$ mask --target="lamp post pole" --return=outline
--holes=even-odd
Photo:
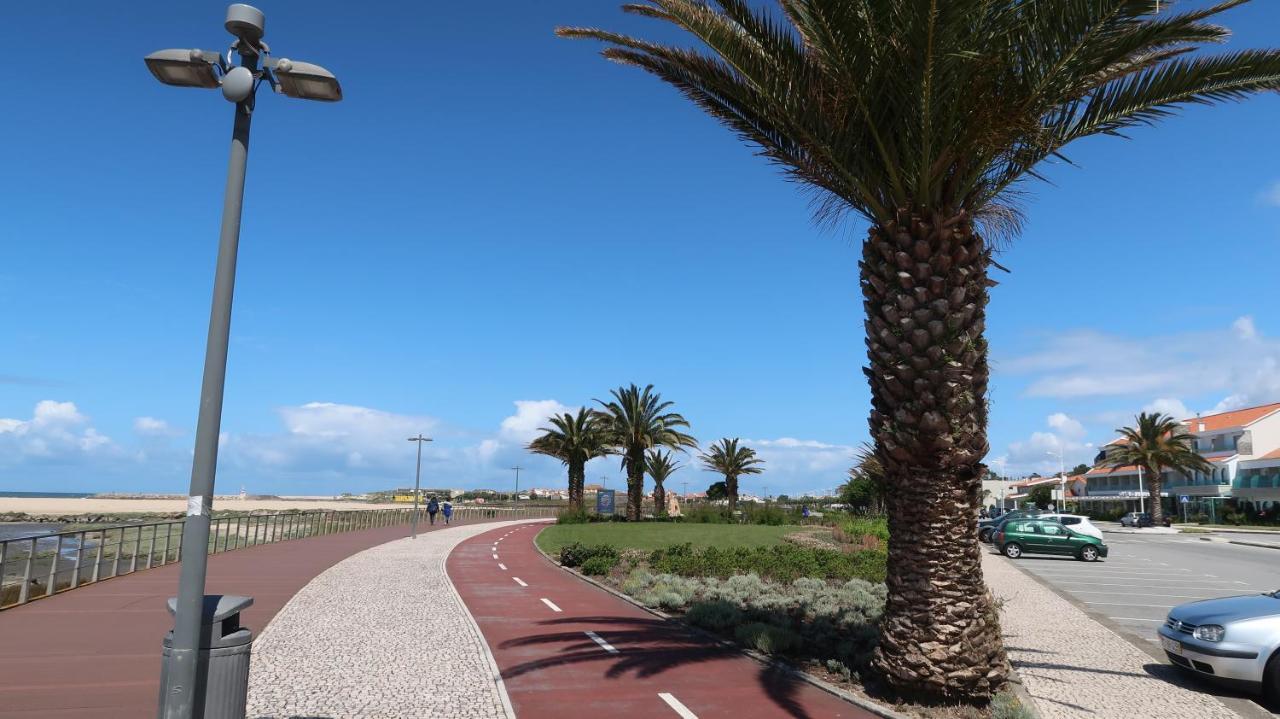
[[[159,713],[162,719],[187,719],[204,714],[207,698],[196,690],[205,684],[198,677],[202,617],[204,613],[207,561],[230,328],[250,129],[257,89],[263,81],[282,95],[302,99],[340,101],[342,91],[335,77],[319,65],[271,59],[263,39],[265,19],[260,10],[244,4],[229,5],[223,27],[235,38],[231,46],[241,64],[231,65],[232,54],[186,49],[160,50],[144,58],[153,76],[165,85],[211,89],[220,87],[223,97],[234,104],[234,118],[195,440],[182,547],[187,548],[182,559],[172,641],[166,661],[165,683],[161,688]]]
[[[426,438],[421,433],[416,437],[408,438],[408,441],[417,442],[417,462],[415,475],[414,496],[414,503],[413,512],[411,518],[411,528],[412,538],[416,540],[419,503],[421,462],[422,447],[423,443],[433,441],[431,438]]]
[[[521,467],[517,465],[512,468],[515,472],[515,492],[513,496],[513,502],[519,503],[518,502],[519,472]]]

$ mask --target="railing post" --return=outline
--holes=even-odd
[[[45,596],[52,596],[54,592],[54,588],[56,580],[56,575],[63,544],[63,535],[58,535],[56,548],[52,559]]]
[[[119,566],[124,544],[124,527],[120,527],[118,530],[118,540],[115,546],[115,552],[113,556],[112,578],[119,575]]]
[[[71,588],[75,588],[79,586],[79,582],[84,551],[85,531],[80,531],[77,537],[78,540],[71,583]],[[3,570],[2,563],[0,563],[0,579],[2,579]]]
[[[172,530],[172,523],[166,523],[166,537],[162,547],[161,566],[165,566],[168,561],[168,557],[170,546]]]
[[[141,538],[142,530],[141,526],[136,527],[134,546],[130,566],[130,573],[136,571],[137,567],[137,559],[141,544]]]
[[[158,529],[158,524],[151,525],[152,530],[152,534],[148,548],[146,567],[148,569],[152,568],[153,564],[153,557],[156,546],[156,536]]]
[[[34,537],[30,539],[30,545],[25,566],[23,580],[19,593],[19,604],[27,603],[29,596],[29,591],[32,581],[33,563],[37,548],[37,539]]]
[[[0,541],[0,606],[3,606],[3,594],[5,571],[9,542],[7,541]]]
[[[178,537],[177,546],[175,552],[175,562],[181,561],[181,557],[184,547],[183,536],[185,532],[185,519],[180,521],[183,527],[183,531],[178,532]]]
[[[236,521],[235,539],[233,549],[243,547],[244,545],[241,534],[242,526],[245,518],[242,516],[237,516]]]

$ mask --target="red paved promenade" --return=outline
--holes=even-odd
[[[166,598],[176,595],[180,564],[172,564],[101,582],[0,613],[0,717],[28,717],[117,719],[154,716],[158,700],[161,642],[172,621],[165,607]],[[260,632],[288,600],[313,578],[338,562],[365,549],[409,535],[409,525],[329,535],[243,549],[209,557],[207,593],[252,595],[256,603],[243,614],[243,624]],[[421,532],[431,528],[420,523]]]
[[[541,527],[530,525],[493,530],[458,545],[447,562],[448,573],[482,630],[501,671],[510,700],[519,719],[564,719],[568,716],[620,719],[771,719],[789,717],[804,719],[872,719],[872,714],[786,674],[771,670],[740,653],[661,620],[561,570],[539,554],[531,541]]]

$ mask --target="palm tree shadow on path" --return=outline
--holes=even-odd
[[[667,620],[598,616],[546,620],[538,623],[551,629],[564,625],[607,627],[607,639],[620,651],[616,654],[606,653],[580,629],[548,632],[504,641],[499,646],[503,649],[543,646],[556,646],[558,651],[543,658],[527,661],[507,668],[501,673],[504,680],[548,668],[569,665],[605,665],[604,677],[614,679],[630,674],[639,679],[651,678],[669,670],[723,660],[742,659],[756,663],[737,649],[698,635],[686,628]],[[804,683],[793,671],[782,665],[772,663],[759,666],[756,679],[771,701],[788,716],[798,719],[814,719],[801,704],[797,695]]]

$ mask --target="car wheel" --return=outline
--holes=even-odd
[[[1006,556],[1012,559],[1018,559],[1023,553],[1021,546],[1016,543],[1011,542],[1005,544],[1002,550],[1005,555]]]
[[[1280,710],[1280,651],[1276,651],[1269,661],[1263,675],[1263,691],[1265,699],[1270,703],[1272,709]]]
[[[991,532],[989,528],[983,528],[979,534],[979,538],[981,542],[986,543],[990,542]]]
[[[1097,548],[1092,545],[1086,545],[1081,550],[1079,556],[1080,559],[1087,562],[1093,562],[1097,560],[1099,556]]]

